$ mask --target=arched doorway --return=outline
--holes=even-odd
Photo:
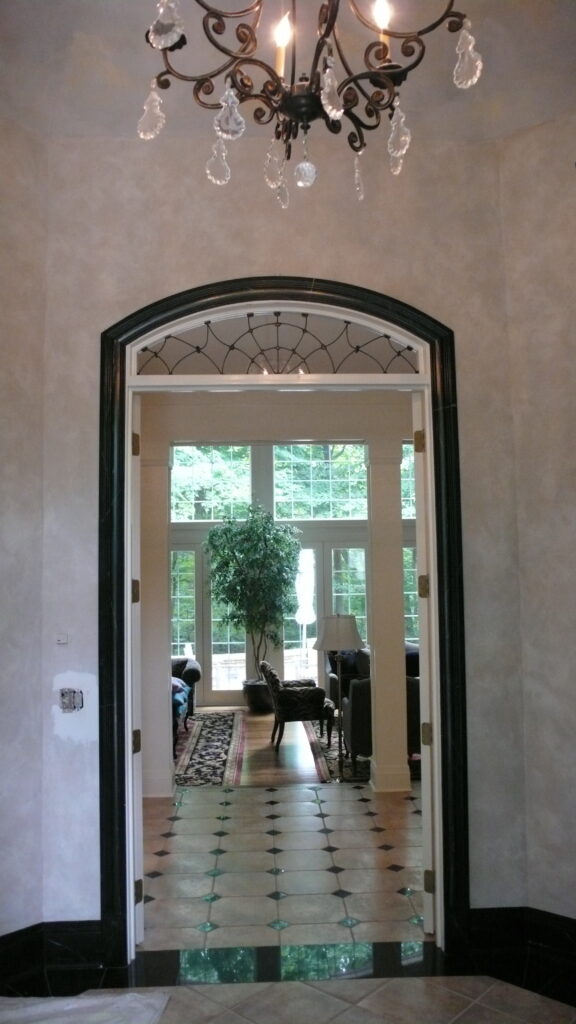
[[[100,642],[101,832],[102,920],[105,954],[108,963],[126,963],[129,904],[126,859],[128,835],[126,807],[127,779],[131,757],[126,736],[126,624],[131,604],[125,577],[126,545],[127,363],[129,354],[143,338],[189,320],[195,314],[273,301],[297,303],[373,317],[407,333],[428,347],[430,446],[434,480],[437,564],[433,584],[437,608],[441,750],[443,870],[445,949],[450,951],[466,927],[468,904],[468,863],[464,659],[457,420],[453,336],[447,328],[409,306],[374,292],[332,282],[280,277],[242,279],[191,290],[150,305],[106,331],[102,337],[100,523]]]

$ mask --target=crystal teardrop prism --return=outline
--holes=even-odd
[[[158,0],[157,7],[157,18],[149,28],[148,39],[151,45],[156,49],[162,50],[174,45],[183,36],[184,28],[179,12],[177,0]]]
[[[405,122],[406,118],[399,106],[396,106],[391,121],[391,130],[387,145],[388,151],[391,157],[403,157],[408,150],[411,140],[411,133]],[[399,171],[394,171],[394,173],[399,173]]]
[[[239,102],[235,91],[231,88],[227,88],[220,100],[221,106],[221,110],[215,117],[213,122],[215,131],[220,138],[228,140],[234,140],[239,138],[245,130],[246,124],[244,119],[238,110]]]
[[[360,160],[360,154],[357,154],[354,159],[354,187],[358,201],[363,201],[365,196],[365,192],[363,179],[361,171]]]
[[[344,112],[344,108],[340,97],[338,93],[338,83],[333,68],[333,57],[328,57],[326,61],[326,68],[322,76],[321,101],[323,109],[329,118],[334,121],[340,121]]]
[[[226,147],[222,138],[218,138],[212,148],[212,156],[207,162],[205,168],[207,176],[211,182],[217,185],[224,185],[229,182],[231,175],[231,170],[226,160],[227,154]]]
[[[267,186],[272,189],[277,189],[284,179],[285,159],[275,149],[275,144],[276,140],[274,138],[266,155],[264,165],[264,176]]]
[[[404,157],[397,155],[390,155],[390,167],[391,173],[395,175],[399,175],[402,169]]]
[[[151,91],[144,105],[144,112],[138,122],[137,128],[137,132],[140,138],[146,140],[150,140],[156,137],[162,129],[166,120],[166,116],[162,109],[162,99],[156,90],[154,81],[153,80]]]
[[[467,19],[459,36],[456,48],[458,58],[453,75],[454,84],[459,88],[467,89],[476,83],[480,77],[483,66],[482,57],[474,50],[475,39],[468,30],[471,26],[471,22]]]

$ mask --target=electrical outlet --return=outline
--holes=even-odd
[[[71,712],[76,710],[80,710],[83,706],[83,692],[80,690],[76,690],[68,688],[62,688],[59,692],[60,709],[65,712]]]

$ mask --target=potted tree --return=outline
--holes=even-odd
[[[260,662],[266,658],[269,645],[280,646],[283,619],[296,608],[295,585],[300,551],[299,530],[289,525],[276,523],[272,514],[256,504],[249,506],[247,518],[243,520],[227,519],[210,530],[205,546],[210,558],[210,576],[212,596],[226,607],[225,621],[244,630],[248,638],[250,670],[256,673],[257,679],[244,681],[244,690],[248,706],[254,711],[271,710],[267,688],[261,677]]]

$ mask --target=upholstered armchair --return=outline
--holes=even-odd
[[[351,755],[353,768],[355,769],[357,756],[371,757],[372,753],[371,687],[371,682],[370,678],[350,680],[348,697],[343,698],[342,707],[342,724],[344,741],[347,754]]]
[[[187,719],[194,716],[195,704],[195,685],[201,678],[201,666],[195,659],[175,656],[171,660],[172,690],[172,719],[173,745],[175,753],[179,725],[181,721],[186,731],[188,730]]]
[[[276,740],[275,749],[278,751],[284,732],[285,723],[292,721],[319,721],[322,732],[325,721],[327,728],[327,740],[330,747],[332,727],[334,719],[334,704],[326,695],[324,689],[317,686],[313,680],[281,680],[268,662],[264,661],[259,666],[266,682],[273,702],[275,719],[271,739],[272,744]]]

